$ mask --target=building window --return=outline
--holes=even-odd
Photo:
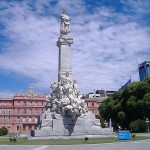
[[[24,106],[26,106],[26,102],[24,100]]]
[[[9,109],[8,112],[8,114],[11,114],[11,109]]]
[[[37,100],[36,102],[36,106],[38,106]]]
[[[20,109],[18,109],[17,112],[17,114],[20,114]]]
[[[6,109],[4,109],[4,114],[6,114]]]
[[[88,102],[87,105],[88,107]]]
[[[3,121],[5,124],[5,117],[3,117]]]
[[[17,122],[20,122],[20,117],[17,117]]]
[[[24,109],[23,114],[26,114],[26,109]]]
[[[20,106],[20,102],[18,102],[18,106]]]
[[[32,128],[31,124],[30,126],[29,124],[29,130],[33,129]]]
[[[29,117],[29,122],[31,122],[31,117]]]
[[[92,102],[92,106],[94,106],[94,102]]]
[[[37,117],[35,117],[35,123],[37,123]]]
[[[25,118],[23,118],[23,122],[25,122]]]
[[[27,130],[26,129],[26,126],[24,124],[23,126],[23,131]]]
[[[17,125],[17,130],[19,130],[19,125]]]
[[[9,116],[8,118],[8,123],[12,122],[11,121],[11,118]]]
[[[30,109],[30,114],[32,114],[32,109]]]
[[[35,114],[38,114],[38,110],[36,108],[35,110]]]
[[[32,102],[30,100],[30,106],[32,106]]]

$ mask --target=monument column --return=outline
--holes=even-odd
[[[58,71],[58,81],[60,80],[60,76],[65,77],[66,75],[67,73],[71,79],[72,77],[72,72],[71,57],[71,44],[73,43],[73,39],[72,38],[64,37],[59,37],[57,44],[57,45],[59,48],[59,56]]]
[[[58,71],[58,81],[60,81],[60,76],[65,77],[66,77],[66,75],[72,79],[72,65],[71,60],[72,62],[71,55],[71,45],[73,42],[73,38],[68,37],[68,35],[67,35],[70,31],[70,17],[68,16],[66,11],[64,10],[62,15],[60,16],[61,20],[60,32],[60,36],[57,42],[57,46],[59,47],[59,54]]]

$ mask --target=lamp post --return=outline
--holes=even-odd
[[[19,134],[21,134],[21,121],[19,119]]]
[[[112,127],[112,122],[110,118],[109,124],[109,128],[110,132],[113,132]]]
[[[147,117],[145,121],[147,124],[147,132],[149,132],[149,122],[150,122],[148,118]]]

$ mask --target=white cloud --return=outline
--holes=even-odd
[[[117,13],[112,10],[105,7],[104,6],[96,9],[94,13],[91,14],[86,12],[86,5],[81,1],[67,1],[61,0],[52,6],[50,1],[37,1],[34,3],[35,11],[33,11],[29,5],[29,2],[25,1],[21,3],[16,2],[10,3],[7,2],[2,4],[8,9],[4,9],[2,15],[1,20],[5,25],[5,29],[2,34],[8,37],[10,41],[1,54],[0,52],[0,69],[9,72],[13,72],[18,75],[28,77],[33,80],[32,86],[34,86],[38,89],[49,89],[49,84],[57,80],[58,60],[58,48],[56,44],[59,34],[59,24],[60,26],[59,15],[63,9],[67,9],[71,17],[71,30],[70,36],[74,38],[74,43],[72,46],[72,60],[74,80],[76,79],[82,92],[89,92],[95,89],[104,88],[110,90],[116,90],[132,76],[133,80],[138,80],[138,76],[136,58],[141,62],[150,59],[149,55],[139,55],[140,52],[146,52],[150,47],[149,43],[150,43],[149,29],[138,24],[138,22],[130,20],[131,15],[128,16],[122,13]],[[47,15],[43,14],[46,10]]]

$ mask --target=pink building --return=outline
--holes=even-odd
[[[40,114],[44,112],[46,110],[45,105],[46,107],[46,96],[45,94],[41,95],[37,95],[31,87],[28,92],[26,94],[20,95],[22,94],[17,94],[11,99],[0,98],[0,127],[6,127],[9,131],[10,132],[20,133],[28,132],[32,129],[35,129],[36,127],[37,120]]]
[[[9,98],[0,98],[0,129],[1,127],[5,127],[10,131],[14,130],[13,129],[12,125],[12,121],[13,117],[12,118],[13,114],[13,99]]]
[[[85,103],[87,104],[88,110],[96,116],[97,116],[101,115],[99,113],[99,109],[98,108],[101,104],[103,101],[103,100],[107,99],[102,97],[100,98],[84,98]]]

